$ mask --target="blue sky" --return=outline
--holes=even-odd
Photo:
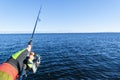
[[[37,27],[36,32],[41,33],[70,33],[75,32],[79,33],[86,32],[120,32],[120,0],[1,0],[0,3],[0,33],[28,33],[32,32],[33,29],[40,5],[42,5],[42,10],[40,16],[41,22],[38,23]]]

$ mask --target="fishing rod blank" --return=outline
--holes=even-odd
[[[37,18],[35,24],[32,35],[30,39],[31,40],[32,40],[36,29],[37,24],[40,19],[39,20],[39,16],[41,12],[41,7],[40,7]]]

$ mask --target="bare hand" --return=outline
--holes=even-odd
[[[32,47],[31,45],[28,45],[26,49],[30,52]]]

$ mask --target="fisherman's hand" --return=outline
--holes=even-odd
[[[28,45],[26,49],[30,52],[32,47],[32,45]]]
[[[32,46],[32,38],[28,43],[27,49],[30,53]]]

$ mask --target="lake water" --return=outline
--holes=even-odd
[[[41,65],[40,65],[36,74],[31,74],[33,73],[28,74],[27,80],[119,80],[120,78],[120,33],[74,33],[72,34],[68,33],[70,34],[36,34],[34,37],[33,42],[33,46],[32,51],[34,51],[36,53],[41,55]],[[29,34],[0,34],[0,63],[1,63],[7,60],[10,56],[11,55],[17,51],[18,51],[26,47],[27,44],[31,35]]]

